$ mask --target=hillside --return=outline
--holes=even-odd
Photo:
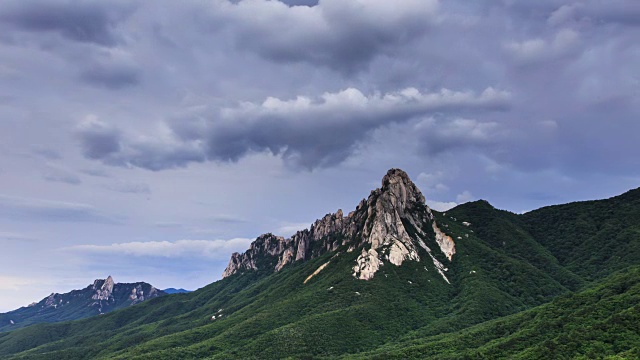
[[[632,220],[640,208],[636,196],[623,196],[605,200],[548,207],[521,216],[494,208],[484,200],[463,204],[443,214],[432,210],[424,204],[424,197],[403,171],[392,168],[383,179],[382,185],[345,217],[341,210],[316,221],[311,227],[287,239],[270,234],[260,235],[244,254],[233,253],[223,279],[191,293],[165,296],[97,317],[59,324],[42,324],[0,334],[0,358],[42,359],[47,358],[171,359],[180,358],[304,358],[348,356],[442,357],[461,358],[472,356],[536,358],[541,343],[562,343],[567,337],[579,339],[577,347],[560,347],[559,354],[573,356],[599,350],[600,341],[606,354],[624,354],[635,349],[626,342],[613,344],[604,334],[620,332],[622,338],[634,341],[633,326],[607,320],[628,315],[636,304],[639,276],[636,259],[638,220]],[[601,249],[608,249],[610,240],[627,254],[602,250],[593,255],[601,266],[576,267],[584,248],[600,242]],[[586,326],[593,338],[583,339],[571,332],[575,329],[557,325],[570,320]],[[620,237],[606,238],[598,231],[613,223],[619,224]],[[596,227],[582,227],[582,220],[597,211]],[[550,328],[532,341],[519,340],[545,327]]]
[[[514,315],[480,324],[458,332],[398,342],[381,348],[375,351],[345,358],[352,359],[484,359],[504,358],[513,359],[607,358],[612,359],[640,359],[640,266],[635,266],[614,274],[594,286],[580,292],[559,297],[550,303]]]

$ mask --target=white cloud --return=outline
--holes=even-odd
[[[446,211],[458,205],[458,203],[454,202],[449,202],[429,201],[428,199],[427,204],[428,206],[433,209],[441,212]]]
[[[418,175],[417,179],[423,189],[423,192],[427,193],[440,192],[445,192],[449,190],[449,187],[442,182],[447,182],[447,178],[443,171],[438,171],[433,173],[427,173],[423,172]]]
[[[275,233],[275,234],[280,236],[289,237],[293,235],[298,231],[306,229],[308,229],[312,223],[313,222],[308,222],[306,223],[285,223],[278,228]]]
[[[580,41],[580,34],[576,31],[569,28],[560,29],[551,39],[536,38],[519,42],[515,41],[506,44],[504,47],[513,57],[517,61],[523,64],[529,64],[552,60],[558,58],[571,54],[577,47]]]
[[[470,191],[466,190],[456,196],[456,199],[458,203],[465,203],[470,201],[474,199],[475,198],[471,193]]]
[[[119,255],[139,257],[188,258],[209,258],[213,259],[224,260],[233,252],[246,250],[253,239],[241,238],[236,238],[227,240],[180,240],[172,242],[168,241],[135,242],[121,243],[116,243],[109,245],[77,245],[63,249],[68,251],[85,254],[100,255]]]
[[[77,222],[113,223],[117,223],[121,222],[122,218],[105,213],[91,205],[78,203],[9,196],[0,194],[0,214],[6,218],[22,221],[54,221]]]

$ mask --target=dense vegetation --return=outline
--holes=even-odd
[[[640,289],[640,189],[612,199],[548,207],[522,215],[501,211],[482,201],[464,204],[444,214],[436,213],[438,224],[456,240],[456,254],[446,274],[450,285],[436,272],[427,268],[428,254],[420,253],[423,262],[406,262],[400,267],[386,263],[371,281],[358,281],[350,275],[358,251],[349,253],[345,247],[311,260],[286,266],[281,272],[253,271],[236,274],[192,293],[165,296],[116,312],[79,321],[56,324],[42,324],[0,334],[0,358],[41,359],[72,359],[277,358],[374,357],[459,359],[468,358],[589,358],[611,356],[615,358],[638,358],[640,339],[639,319]],[[326,261],[331,264],[305,284],[304,280]],[[434,252],[439,261],[447,263],[443,256]],[[432,241],[427,246],[438,249]]]
[[[367,358],[388,359],[392,358],[403,359],[424,359],[428,358],[441,359],[491,359],[498,358],[521,359],[556,359],[571,358],[594,359],[598,358],[621,359],[640,359],[640,267],[636,266],[622,271],[611,276],[597,285],[580,292],[559,297],[550,303],[520,313],[484,323],[457,332],[398,342],[384,346],[372,352],[345,357],[351,359]]]

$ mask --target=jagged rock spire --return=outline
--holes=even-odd
[[[420,191],[403,170],[394,168],[389,170],[382,180],[381,197],[389,203],[400,215],[404,215],[404,211],[407,206],[413,204],[425,204],[425,199]]]
[[[348,252],[359,249],[360,254],[353,269],[353,276],[359,279],[367,280],[372,278],[386,260],[393,265],[399,266],[406,260],[420,261],[419,248],[425,249],[446,281],[444,266],[434,258],[424,241],[427,237],[432,236],[450,261],[455,251],[454,241],[437,227],[431,210],[426,206],[424,196],[403,170],[393,168],[389,170],[382,180],[382,187],[373,191],[367,199],[363,199],[354,211],[345,217],[341,209],[334,214],[328,214],[316,222],[307,230],[300,231],[288,239],[268,234],[258,237],[246,252],[233,254],[222,276],[227,277],[239,271],[258,269],[258,259],[273,259],[273,261],[262,261],[260,266],[272,266],[274,271],[278,271],[287,264],[296,261],[303,261],[337,249],[341,246],[348,245]],[[407,226],[411,227],[414,235],[410,235]]]
[[[112,277],[110,275],[104,280],[98,280],[94,281],[93,287],[96,291],[95,295],[93,295],[92,299],[97,300],[107,300],[112,295],[115,283]],[[102,282],[102,285],[98,288],[99,283]]]

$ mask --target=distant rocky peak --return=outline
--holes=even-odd
[[[104,280],[95,280],[93,286],[95,293],[92,297],[92,299],[97,300],[108,300],[112,295],[115,284],[113,277],[109,276]]]
[[[115,284],[114,280],[113,280],[112,276],[109,275],[106,279],[98,279],[94,280],[92,287],[93,290],[107,290],[112,291]]]
[[[113,278],[110,276],[108,276],[101,288],[103,290],[105,290],[109,292],[112,292],[115,284]]]

